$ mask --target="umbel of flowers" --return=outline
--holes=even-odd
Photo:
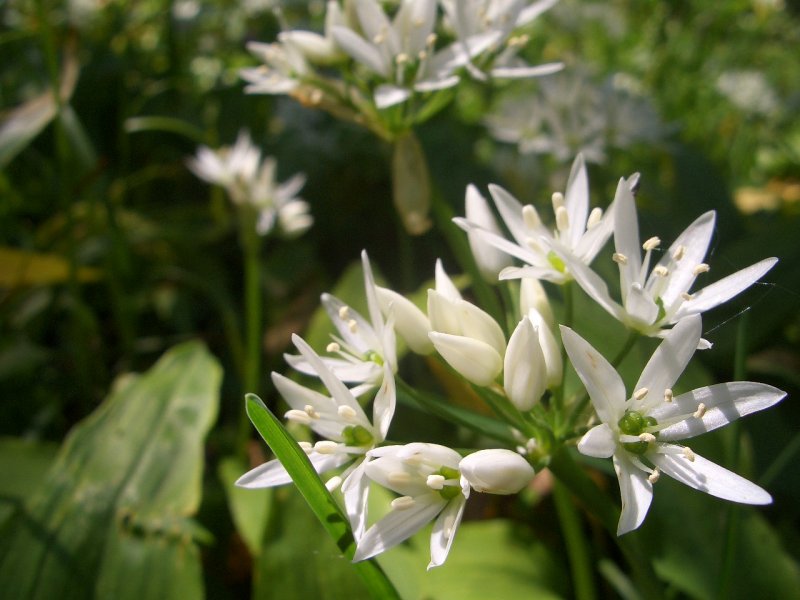
[[[561,63],[530,66],[518,54],[530,40],[525,28],[558,0],[540,0],[531,4],[522,0],[406,0],[387,4],[375,0],[330,0],[326,3],[324,32],[284,29],[272,43],[253,42],[247,47],[262,63],[242,71],[249,93],[290,96],[306,106],[324,110],[341,119],[363,126],[393,145],[392,167],[394,204],[408,233],[421,234],[431,226],[428,216],[431,195],[426,163],[412,129],[434,116],[451,101],[460,82],[466,78],[491,84],[496,79],[534,78],[561,70]]]
[[[634,195],[638,176],[620,179],[614,199],[604,211],[589,208],[588,177],[580,155],[575,161],[565,191],[552,194],[553,216],[548,222],[530,205],[523,205],[499,186],[489,186],[491,198],[513,239],[505,238],[486,200],[473,185],[466,192],[468,219],[456,219],[466,231],[483,272],[499,274],[499,283],[520,279],[519,294],[501,321],[465,297],[437,260],[434,287],[429,290],[424,310],[394,290],[377,286],[366,253],[362,255],[368,316],[325,294],[321,300],[337,331],[321,356],[298,336],[293,339],[300,354],[286,359],[298,372],[320,378],[327,395],[273,373],[273,383],[290,407],[284,418],[309,427],[320,440],[300,443],[315,470],[326,477],[328,490],[339,490],[357,544],[353,560],[364,560],[391,549],[432,521],[430,568],[444,563],[472,493],[516,494],[566,446],[575,445],[582,455],[612,459],[620,487],[621,509],[616,532],[620,536],[642,525],[660,476],[665,475],[718,498],[754,505],[772,502],[768,491],[695,453],[684,441],[780,402],[786,393],[767,384],[745,381],[719,383],[676,394],[681,375],[697,350],[711,347],[702,337],[702,314],[754,284],[777,260],[766,259],[710,284],[697,283],[711,269],[705,260],[715,213],[702,214],[665,250],[654,236],[640,245]],[[556,324],[542,280],[563,292],[576,283],[603,309],[637,335],[662,338],[634,386],[627,388],[616,368],[632,344],[611,361],[581,336],[583,324],[566,310],[567,322]],[[400,389],[422,407],[476,429],[483,439],[498,439],[498,446],[457,450],[416,440],[387,441]],[[491,408],[494,419],[461,419],[459,411],[441,411],[448,398],[431,398],[404,381],[396,343],[397,333],[409,351],[438,361]],[[287,484],[291,479],[277,458],[244,474],[237,483],[246,488]],[[602,259],[619,265],[623,302],[612,301],[605,282],[591,265]],[[394,496],[382,517],[374,519],[367,511],[369,489],[380,485]],[[572,368],[584,389],[565,397],[565,374]],[[362,407],[372,402],[372,419]],[[614,249],[605,249],[613,235]]]

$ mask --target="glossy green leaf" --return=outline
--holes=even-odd
[[[106,401],[71,431],[42,485],[30,496],[4,530],[0,543],[0,585],[8,597],[37,599],[103,597],[126,598],[173,598],[202,597],[203,588],[197,540],[207,536],[191,519],[200,502],[203,467],[203,442],[217,414],[221,371],[215,359],[197,342],[188,342],[169,351],[146,374],[121,378]]]
[[[340,552],[349,560],[355,552],[355,544],[348,520],[312,466],[306,454],[286,430],[282,424],[269,410],[258,397],[249,393],[246,397],[246,411],[252,423],[291,476],[294,483],[319,521],[336,544]],[[395,589],[375,562],[370,560],[352,564],[355,570],[361,577],[371,596],[377,599],[385,599],[398,598]]]

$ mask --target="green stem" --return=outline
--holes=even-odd
[[[740,535],[741,519],[741,512],[737,504],[729,504],[725,511],[725,548],[717,597],[721,599],[729,598],[732,590],[735,565],[738,553],[738,543]],[[734,360],[734,380],[743,381],[746,377],[747,337],[747,330],[749,319],[749,312],[744,312],[739,321],[737,331]],[[740,452],[741,433],[739,421],[735,421],[726,429],[729,443],[729,468],[735,472],[738,467]]]
[[[552,415],[554,432],[558,438],[562,432],[560,426],[564,410],[565,400],[564,396],[566,388],[565,384],[567,369],[562,367],[562,376],[559,389],[553,394],[552,399],[553,413]],[[564,306],[564,325],[568,327],[572,327],[574,315],[574,286],[572,281],[568,281],[562,286]],[[564,367],[568,364],[567,357],[566,348],[562,343],[561,348],[561,362]]]
[[[583,532],[578,514],[567,490],[560,482],[556,481],[552,491],[559,520],[564,537],[571,568],[574,592],[574,597],[578,600],[593,600],[597,597],[591,565],[590,551]]]
[[[262,299],[260,281],[259,256],[261,245],[261,239],[256,230],[256,215],[254,210],[247,208],[240,210],[240,239],[243,253],[245,306],[244,346],[245,350],[243,389],[244,394],[258,392],[261,367],[262,317]],[[241,412],[237,448],[244,455],[251,430],[247,414]]]

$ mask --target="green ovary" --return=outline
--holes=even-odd
[[[547,256],[549,262],[558,272],[562,273],[566,273],[566,266],[562,259],[553,251],[550,251]]]
[[[342,436],[343,440],[347,446],[372,446],[374,443],[374,438],[371,432],[361,425],[346,426],[342,432]]]
[[[622,433],[633,436],[638,436],[645,432],[647,428],[657,425],[657,421],[652,417],[643,415],[636,411],[626,411],[623,417],[619,420],[618,425]],[[623,447],[627,450],[635,454],[642,455],[648,450],[650,443],[645,441],[623,443]],[[653,434],[656,438],[659,432]]]
[[[446,485],[438,492],[444,500],[450,500],[458,496],[461,492],[460,486]],[[460,472],[456,469],[443,466],[437,473],[441,475],[447,480],[460,480]]]

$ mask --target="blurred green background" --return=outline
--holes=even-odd
[[[21,597],[51,597],[53,589],[68,590],[63,597],[187,597],[362,597],[363,590],[290,488],[261,493],[231,489],[234,478],[266,457],[264,445],[253,439],[247,458],[235,449],[246,390],[279,406],[267,374],[283,370],[292,332],[305,333],[324,290],[357,301],[361,272],[349,270],[363,248],[390,287],[412,293],[429,281],[438,256],[453,273],[458,269],[440,230],[410,239],[397,221],[391,201],[390,148],[367,131],[281,97],[244,94],[238,70],[256,64],[245,42],[274,40],[281,27],[270,0],[6,0],[0,4],[0,496],[0,588],[19,590]],[[704,318],[704,335],[716,345],[697,368],[699,380],[732,380],[737,332],[746,332],[746,378],[773,384],[790,392],[783,404],[697,446],[722,464],[739,454],[739,472],[771,490],[776,502],[761,511],[742,510],[738,563],[751,568],[722,573],[719,520],[734,508],[666,482],[641,533],[671,597],[781,597],[797,597],[800,479],[796,465],[800,420],[800,244],[800,4],[788,0],[636,2],[564,0],[530,26],[530,62],[565,61],[565,72],[538,80],[491,86],[469,81],[458,87],[454,104],[418,129],[435,187],[456,214],[462,214],[465,185],[502,184],[524,202],[548,203],[551,191],[562,190],[575,152],[588,156],[593,204],[607,206],[619,176],[643,175],[639,198],[641,235],[671,240],[700,213],[713,208],[719,215],[711,255],[717,278],[769,255],[781,260],[765,281]],[[506,597],[570,597],[568,566],[545,480],[542,487],[519,499],[477,503],[446,567],[425,575],[425,541],[399,548],[381,561],[407,598],[473,598],[492,590]],[[259,271],[266,304],[260,389],[243,390],[236,339],[244,326],[241,258],[234,215],[225,196],[198,180],[185,165],[198,146],[230,144],[245,127],[265,153],[277,157],[280,180],[303,171],[315,225],[297,240],[266,239]],[[422,427],[413,415],[399,415],[392,432],[396,439],[459,440],[448,424],[429,418]],[[323,2],[281,2],[283,19],[294,27],[321,30]],[[603,582],[621,577],[615,550],[589,525]],[[502,125],[521,133],[517,141],[497,134]],[[487,543],[499,549],[489,560],[481,554]],[[458,577],[467,568],[476,582]]]

